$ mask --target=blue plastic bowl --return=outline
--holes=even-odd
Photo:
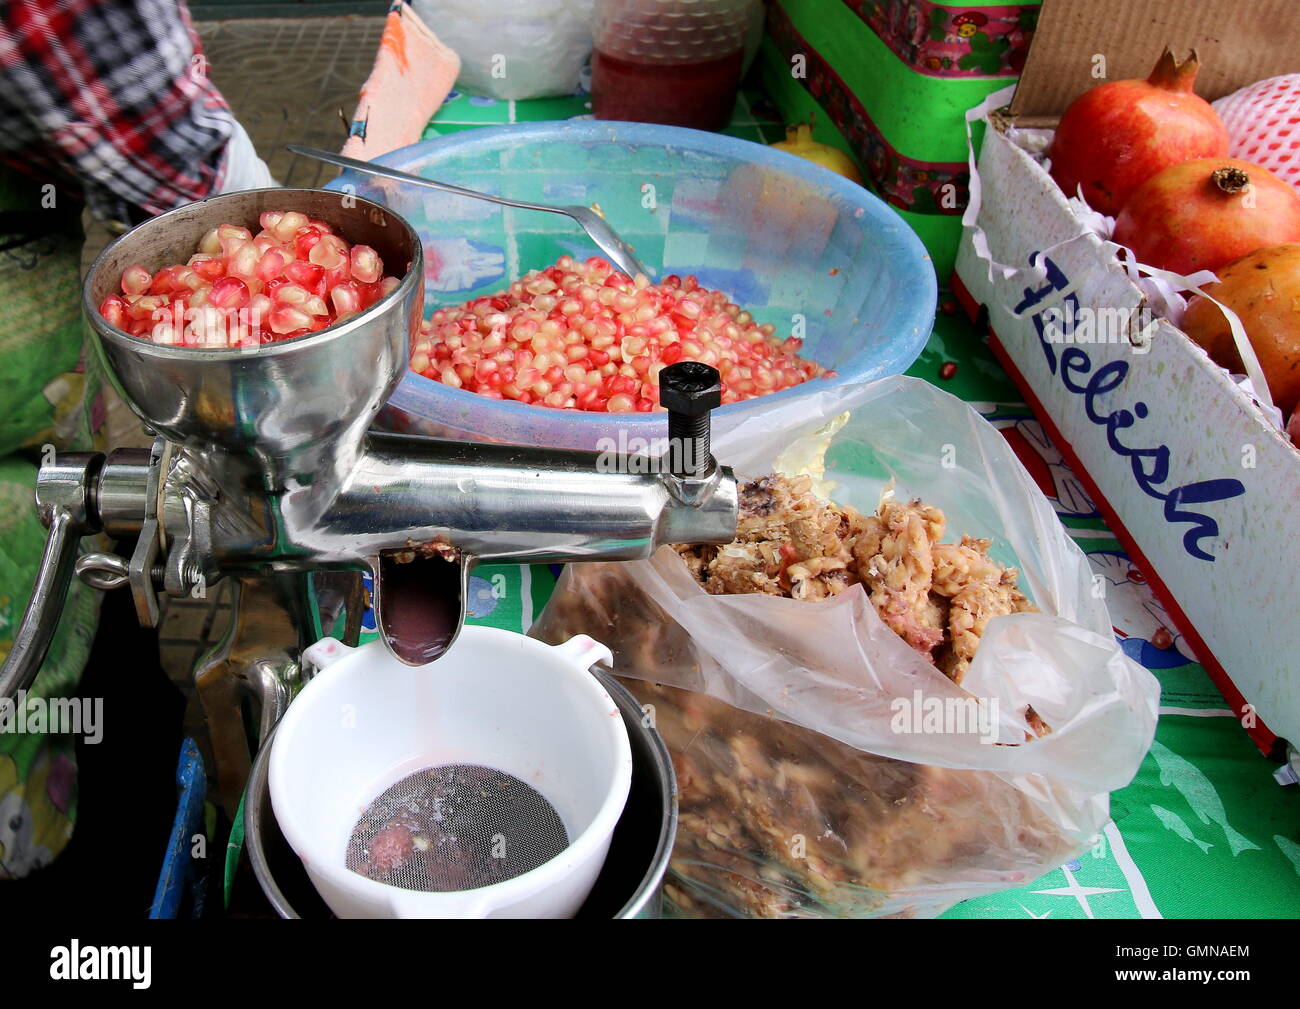
[[[773,406],[834,384],[858,384],[907,370],[930,335],[936,299],[935,273],[922,244],[896,213],[864,189],[804,159],[728,136],[658,125],[593,121],[562,121],[473,129],[419,143],[378,158],[379,163],[441,181],[539,203],[597,205],[655,276],[695,274],[702,285],[722,290],[760,321],[775,324],[778,335],[803,335],[805,355],[834,370],[837,375],[716,410],[715,431],[729,430]],[[419,231],[426,249],[426,313],[501,289],[530,269],[545,268],[565,253],[581,259],[598,252],[574,222],[553,214],[517,210],[348,172],[329,185],[391,206]],[[408,372],[380,419],[391,430],[459,439],[594,449],[601,438],[663,437],[664,415],[587,413],[492,400]]]

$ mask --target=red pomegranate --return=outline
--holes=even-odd
[[[1231,158],[1208,158],[1184,162],[1165,169],[1138,188],[1119,214],[1112,239],[1132,249],[1141,263],[1183,274],[1205,269],[1215,271],[1263,247],[1300,241],[1300,194],[1263,167]]]
[[[1167,48],[1147,80],[1122,80],[1102,84],[1080,95],[1067,109],[1058,126],[1050,149],[1051,175],[1067,196],[1075,196],[1080,186],[1090,207],[1114,217],[1138,187],[1164,168],[1190,159],[1228,155],[1228,132],[1211,106],[1192,91],[1198,68],[1196,52],[1180,64]]]

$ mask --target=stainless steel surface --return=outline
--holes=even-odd
[[[283,919],[299,919],[300,915],[283,892],[273,873],[268,855],[271,843],[285,844],[275,823],[269,792],[269,765],[274,733],[273,728],[263,741],[250,770],[243,808],[244,830],[244,849],[248,855],[254,875],[263,893],[276,913]]]
[[[53,458],[43,462],[38,473],[35,496],[38,515],[47,526],[56,510],[66,511],[74,524],[89,531],[97,531],[100,525],[95,517],[94,489],[105,457],[98,453],[58,453]]]
[[[629,800],[616,831],[609,858],[596,885],[596,892],[616,893],[612,900],[606,897],[615,919],[656,918],[662,914],[662,884],[670,862],[678,821],[678,791],[670,754],[660,734],[647,724],[641,706],[605,667],[591,669],[617,704],[628,731],[635,764]],[[252,765],[244,802],[244,847],[261,890],[277,914],[286,919],[329,917],[329,912],[315,894],[299,861],[288,850],[275,822],[269,794],[269,757],[274,733],[267,734]]]
[[[143,497],[139,504],[141,519],[140,529],[129,565],[129,580],[138,620],[143,627],[156,627],[159,621],[160,609],[157,593],[156,571],[163,548],[163,534],[158,517],[164,461],[170,454],[169,443],[158,437],[149,450],[149,470]]]
[[[421,318],[423,258],[416,232],[389,210],[349,194],[307,190],[259,190],[218,196],[147,221],[104,251],[86,279],[83,305],[99,351],[129,405],[168,443],[164,455],[154,446],[131,581],[143,619],[153,619],[146,574],[161,563],[168,594],[199,593],[225,574],[282,573],[323,569],[368,569],[379,579],[379,554],[435,543],[453,547],[468,567],[481,560],[526,562],[640,558],[667,541],[726,542],[734,536],[736,489],[731,474],[715,467],[699,477],[643,472],[617,457],[495,445],[465,445],[420,438],[364,434],[405,370],[410,338]],[[260,347],[207,350],[157,345],[122,332],[97,314],[98,302],[115,288],[123,268],[184,260],[207,231],[226,221],[256,227],[261,212],[287,206],[328,222],[349,239],[374,246],[401,282],[388,297],[347,322],[316,334]],[[118,523],[129,500],[140,498],[139,458],[115,461],[106,498]],[[160,480],[155,514],[153,507],[154,479]]]
[[[227,574],[239,579],[230,632],[196,670],[196,682],[212,734],[222,801],[232,810],[249,768],[243,706],[250,698],[258,705],[264,733],[293,692],[301,646],[319,636],[310,599],[309,571],[371,571],[379,600],[384,595],[382,556],[432,547],[457,559],[462,579],[477,561],[550,562],[639,558],[670,542],[727,542],[734,537],[738,495],[733,475],[711,460],[701,475],[657,471],[621,456],[498,445],[472,445],[367,433],[368,425],[403,376],[423,300],[423,255],[417,235],[403,219],[378,205],[343,192],[276,189],[223,194],[146,221],[96,258],[83,287],[83,307],[98,355],[125,401],[158,436],[150,452],[57,456],[41,467],[36,501],[52,532],[35,594],[0,681],[13,691],[30,682],[40,665],[73,571],[78,535],[99,531],[103,517],[113,535],[137,537],[126,572],[141,623],[157,625],[159,584],[172,596],[200,596]],[[102,299],[117,289],[122,270],[137,263],[151,269],[187,259],[206,232],[225,222],[259,228],[259,213],[288,207],[326,221],[348,239],[373,246],[400,283],[386,298],[335,328],[259,347],[210,350],[158,345],[116,329],[97,313]],[[121,559],[102,555],[82,565],[88,580],[105,588],[122,583]],[[454,613],[456,631],[464,619],[464,591]]]
[[[634,773],[639,781],[638,787],[655,798],[659,807],[659,827],[652,856],[635,890],[616,916],[620,918],[657,918],[662,916],[663,881],[669,867],[678,824],[679,800],[677,782],[670,752],[662,736],[650,725],[639,702],[614,676],[608,667],[597,665],[591,670],[617,704],[628,731],[634,757]]]
[[[129,564],[126,559],[113,554],[103,553],[89,553],[78,558],[74,566],[74,572],[82,582],[90,587],[102,590],[110,590],[118,588],[129,583]]]
[[[288,523],[303,531],[299,541],[317,562],[339,563],[417,544],[448,543],[475,561],[548,563],[589,559],[618,560],[645,558],[665,542],[728,542],[735,536],[736,486],[729,470],[716,468],[693,505],[678,501],[663,474],[619,472],[631,468],[614,462],[606,472],[597,453],[501,445],[467,444],[396,435],[371,435],[355,472],[329,510],[314,525],[294,520],[306,517],[287,510]]]
[[[36,506],[38,515],[49,531],[34,585],[18,630],[0,671],[0,698],[12,698],[30,686],[38,674],[55,631],[73,573],[81,535],[98,531],[99,525],[93,501],[93,488],[105,458],[99,453],[64,453],[44,462],[39,470],[36,489]]]
[[[632,278],[639,274],[650,275],[628,244],[623,241],[603,217],[590,208],[576,205],[550,205],[527,202],[468,189],[322,150],[289,143],[286,148],[292,153],[345,168],[439,191],[520,209],[559,214],[573,219],[617,268]]]
[[[58,622],[71,579],[83,528],[65,506],[52,506],[44,515],[49,532],[33,589],[19,628],[0,672],[0,699],[12,699],[21,691],[30,687],[40,670]]]
[[[423,254],[418,237],[405,221],[379,205],[347,194],[314,190],[270,189],[226,194],[191,204],[147,221],[108,247],[92,265],[83,288],[83,309],[111,380],[134,411],[155,431],[194,454],[214,477],[230,484],[311,494],[321,480],[348,470],[363,432],[406,370],[410,335],[420,322],[423,300]],[[260,228],[258,217],[263,211],[288,208],[328,222],[352,242],[373,246],[382,258],[388,273],[402,278],[397,290],[357,316],[321,332],[260,347],[211,350],[157,345],[120,331],[98,314],[99,303],[116,289],[123,269],[138,262],[153,270],[166,263],[187,262],[205,232],[224,222]]]
[[[317,638],[305,587],[306,574],[240,579],[234,586],[231,602],[233,617],[223,636],[201,660],[195,672],[195,685],[208,725],[217,779],[217,797],[228,815],[234,816],[248,779],[251,758],[244,714],[245,703],[252,703],[258,734],[252,750],[263,744],[301,684],[301,668],[297,660],[302,648]]]
[[[144,515],[141,507],[149,491],[153,471],[151,451],[147,449],[128,448],[116,450],[110,453],[102,468],[95,495],[95,506],[106,532],[113,537],[138,535],[142,527]]]

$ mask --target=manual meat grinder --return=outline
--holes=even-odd
[[[249,771],[245,710],[250,701],[259,739],[275,724],[300,681],[300,651],[321,635],[312,574],[341,571],[347,587],[348,636],[354,644],[364,603],[360,571],[372,574],[377,625],[397,658],[410,662],[435,657],[448,647],[463,623],[468,571],[478,561],[536,563],[643,558],[667,542],[730,542],[736,530],[737,490],[733,475],[708,455],[707,407],[716,404],[716,374],[699,366],[661,375],[671,436],[694,442],[672,454],[676,467],[635,465],[585,452],[496,444],[469,444],[367,431],[406,370],[409,344],[422,316],[424,267],[420,240],[409,224],[384,206],[345,193],[271,188],[217,196],[148,220],[112,244],[95,261],[84,283],[83,304],[98,359],[124,400],[157,437],[151,449],[59,454],[39,470],[35,503],[50,533],[33,593],[0,679],[0,697],[11,697],[31,683],[41,666],[73,573],[98,589],[129,585],[142,625],[157,626],[160,589],[172,596],[201,595],[226,576],[233,578],[231,623],[224,637],[194,670],[197,692],[207,718],[222,802],[233,813]],[[261,347],[204,350],[153,344],[112,327],[96,310],[128,265],[185,262],[206,232],[222,223],[242,223],[257,231],[260,212],[293,209],[329,223],[351,242],[372,246],[401,284],[373,307],[325,331]],[[130,557],[81,552],[80,537],[100,532],[136,543]]]

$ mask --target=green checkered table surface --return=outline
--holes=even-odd
[[[428,125],[423,136],[427,139],[477,127],[523,122],[537,122],[592,117],[590,96],[582,95],[516,101],[498,100],[453,91]],[[784,139],[784,125],[776,119],[775,112],[759,91],[747,90],[739,95],[730,123],[722,132],[738,138],[763,143]]]
[[[943,295],[931,340],[909,373],[934,383],[970,402],[1009,439],[1106,585],[1112,620],[1126,652],[1152,670],[1162,685],[1161,716],[1155,743],[1132,784],[1111,796],[1112,820],[1092,851],[1023,887],[960,903],[945,915],[951,918],[1099,918],[1300,917],[1300,786],[1282,787],[1272,778],[1275,767],[1260,755],[1207,675],[1168,621],[1163,609],[980,337]],[[553,590],[556,572],[546,567],[489,567],[475,570],[469,601],[472,621],[526,632]],[[507,102],[453,93],[430,123],[426,138],[481,126],[590,116],[589,99],[584,96]],[[758,93],[741,94],[727,133],[756,142],[770,142],[785,135]]]

